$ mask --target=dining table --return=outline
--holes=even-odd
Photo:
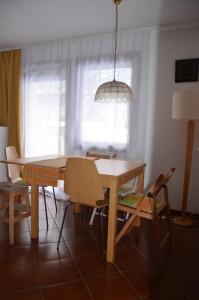
[[[96,158],[95,161],[96,167],[101,179],[102,185],[110,190],[109,197],[108,223],[107,242],[107,249],[106,262],[113,262],[115,257],[115,243],[117,223],[117,211],[118,191],[119,187],[128,182],[132,179],[137,177],[137,185],[136,192],[142,193],[144,186],[144,173],[146,164],[144,162],[131,160],[107,159],[100,159]],[[58,184],[58,180],[64,180],[64,172],[67,165],[67,156],[53,154],[49,155],[25,158],[20,158],[12,160],[2,160],[1,163],[14,164],[23,167],[23,177],[31,186],[31,238],[34,239],[38,238],[39,234],[39,186],[52,186],[56,187]]]

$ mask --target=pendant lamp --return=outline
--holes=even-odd
[[[114,103],[114,102],[119,103],[128,103],[132,101],[133,99],[133,94],[131,88],[125,83],[121,81],[117,81],[115,78],[116,69],[117,51],[117,45],[118,25],[118,7],[120,3],[123,0],[113,0],[113,1],[115,5],[116,16],[115,27],[115,36],[114,57],[114,78],[112,81],[106,82],[100,85],[97,90],[96,93],[95,97],[95,101],[99,102]]]

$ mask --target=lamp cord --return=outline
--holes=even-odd
[[[117,50],[117,40],[118,24],[118,6],[116,3],[115,7],[116,5],[116,10],[115,25],[115,41],[114,56],[114,79],[115,81],[116,66]]]

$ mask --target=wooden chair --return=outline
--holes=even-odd
[[[112,157],[110,154],[107,154],[96,153],[88,151],[87,151],[86,156],[87,157],[92,157],[100,159],[105,159],[116,158],[117,153],[114,153]],[[95,216],[95,215],[99,214],[97,212],[97,208],[96,206],[93,210],[89,223],[90,227],[91,225],[92,227],[93,223]],[[104,188],[104,194],[106,199],[108,200],[109,198],[109,190]]]
[[[14,223],[19,221],[22,219],[27,217],[31,215],[30,203],[29,199],[28,188],[24,185],[8,182],[0,182],[0,196],[4,197],[1,199],[3,202],[0,208],[2,209],[6,209],[7,214],[0,219],[4,222],[7,222],[9,225],[9,245],[13,245],[14,243]],[[20,197],[22,201],[20,201],[20,203],[16,201]]]
[[[7,164],[8,170],[8,176],[11,182],[16,183],[24,184],[24,185],[28,186],[28,183],[22,179],[24,178],[21,177],[22,171],[22,170],[21,166],[12,164]],[[6,149],[6,159],[9,160],[20,158],[19,157],[15,147],[13,146],[7,146]],[[46,197],[45,188],[43,185],[42,189],[44,198],[45,212],[46,218],[47,228],[48,230],[48,215],[47,210]],[[55,192],[54,187],[52,187],[56,211],[57,213],[57,206]]]
[[[135,225],[138,218],[144,218],[152,220],[154,224],[155,236],[157,244],[157,252],[159,257],[161,251],[167,240],[170,236],[170,214],[169,210],[168,189],[167,184],[175,170],[175,168],[171,168],[165,177],[162,173],[152,185],[146,194],[131,194],[125,197],[119,199],[117,207],[118,210],[130,213],[131,215],[120,231],[116,237],[116,245],[128,230],[129,231]],[[166,212],[167,220],[167,229],[166,233],[163,238],[161,238],[159,217]],[[160,195],[163,198],[159,198]]]
[[[113,154],[113,155],[108,154],[104,154],[98,153],[87,151],[86,156],[87,157],[95,157],[101,159],[99,158],[104,159],[116,158],[117,154],[116,152],[114,153]]]
[[[69,196],[69,201],[68,201],[65,209],[63,218],[59,237],[57,245],[57,249],[59,247],[60,239],[61,239],[64,222],[67,212],[68,206],[75,203],[84,206],[96,207],[100,212],[100,213],[101,241],[100,245],[103,248],[103,213],[104,208],[109,204],[104,197],[103,187],[101,183],[101,180],[99,175],[94,161],[86,158],[75,157],[71,157],[67,159],[65,172],[64,177],[64,190]]]

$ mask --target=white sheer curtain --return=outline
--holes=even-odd
[[[90,147],[95,147],[101,149],[113,148],[124,156],[129,158],[144,159],[148,94],[148,74],[150,39],[150,30],[130,31],[118,33],[118,51],[116,79],[124,81],[132,87],[135,101],[131,104],[100,104],[94,102],[94,94],[97,87],[103,82],[113,79],[113,54],[114,38],[113,34],[106,34],[43,44],[23,49],[24,98],[24,133],[25,155],[32,155],[54,153],[76,154],[83,152]]]
[[[64,147],[65,104],[65,69],[59,64],[52,63],[50,64],[29,65],[24,72],[24,127],[24,148],[26,156],[33,156],[51,154],[63,153]]]

